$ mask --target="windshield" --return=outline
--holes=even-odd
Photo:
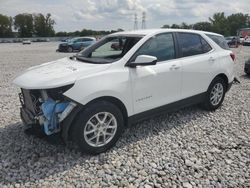
[[[72,43],[78,39],[79,38],[70,38],[72,39],[67,39],[66,42],[71,42]]]
[[[108,63],[112,63],[120,59],[142,38],[142,36],[113,36],[111,37],[107,37],[101,40],[85,50],[77,54],[76,58],[81,61],[83,61],[89,63],[103,64]]]

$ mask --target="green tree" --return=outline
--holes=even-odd
[[[172,23],[171,28],[178,29],[181,27],[177,24],[173,24]]]
[[[193,25],[193,29],[197,30],[208,31],[213,31],[212,24],[209,22],[198,22]]]
[[[35,14],[33,15],[34,25],[34,34],[41,37],[45,37],[54,36],[55,34],[54,28],[53,27],[55,23],[55,21],[51,18],[51,14],[48,13],[45,17],[43,14],[39,13],[40,14]]]
[[[223,35],[229,35],[230,31],[229,33],[229,27],[227,17],[226,18],[224,12],[220,12],[222,13],[215,13],[212,18],[209,18],[210,22],[211,22],[212,26],[214,32],[219,33]]]
[[[16,30],[17,28],[20,37],[32,37],[33,31],[33,19],[32,14],[22,13],[24,14],[19,14],[14,17],[14,26]]]
[[[169,28],[171,27],[167,24],[166,24],[161,27],[162,28]]]
[[[237,30],[241,28],[249,26],[248,25],[248,16],[247,14],[237,13],[238,14],[233,14],[227,17],[229,27],[229,31],[230,35],[235,35],[237,34]]]
[[[0,14],[0,37],[11,37],[13,36],[12,29],[12,18],[4,15]]]
[[[189,25],[184,22],[180,25],[181,30],[182,29],[191,29],[193,27]]]

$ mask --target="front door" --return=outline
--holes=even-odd
[[[134,109],[135,114],[152,109],[174,102],[180,99],[181,95],[181,66],[179,62],[175,57],[176,57],[174,41],[172,33],[165,33],[154,36],[150,39],[138,50],[134,56],[135,59],[139,55],[149,55],[157,57],[158,60],[156,65],[144,66],[139,66],[135,68],[130,68],[130,75],[132,86]]]

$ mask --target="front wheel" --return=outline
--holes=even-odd
[[[73,134],[72,134],[74,142],[76,143],[81,151],[85,153],[96,154],[103,152],[111,148],[117,142],[123,131],[124,127],[123,115],[122,114],[118,107],[111,103],[102,101],[104,102],[98,102],[87,107],[83,112],[78,115],[76,122],[73,128]]]
[[[67,50],[69,53],[73,52],[73,49],[70,45],[67,49]]]
[[[203,104],[203,105],[206,110],[213,111],[220,107],[224,100],[225,95],[226,91],[226,85],[225,81],[221,78],[220,77],[216,77],[211,83],[206,93],[205,100]]]

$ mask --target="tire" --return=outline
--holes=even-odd
[[[210,111],[214,111],[218,108],[220,107],[224,100],[225,95],[227,86],[226,87],[226,82],[221,78],[220,77],[216,77],[211,83],[206,93],[205,99],[203,105],[204,109]]]
[[[120,137],[123,132],[124,128],[124,119],[122,114],[119,108],[113,104],[105,101],[101,101],[90,105],[76,117],[77,118],[73,126],[72,139],[77,145],[81,152],[91,154],[98,154],[107,150],[114,146]],[[101,120],[101,124],[99,120]],[[106,135],[104,138],[104,134]],[[99,119],[98,121],[97,116]],[[106,144],[105,142],[106,139]]]
[[[72,51],[73,53],[73,49],[70,45],[67,49],[67,51],[71,53]]]

